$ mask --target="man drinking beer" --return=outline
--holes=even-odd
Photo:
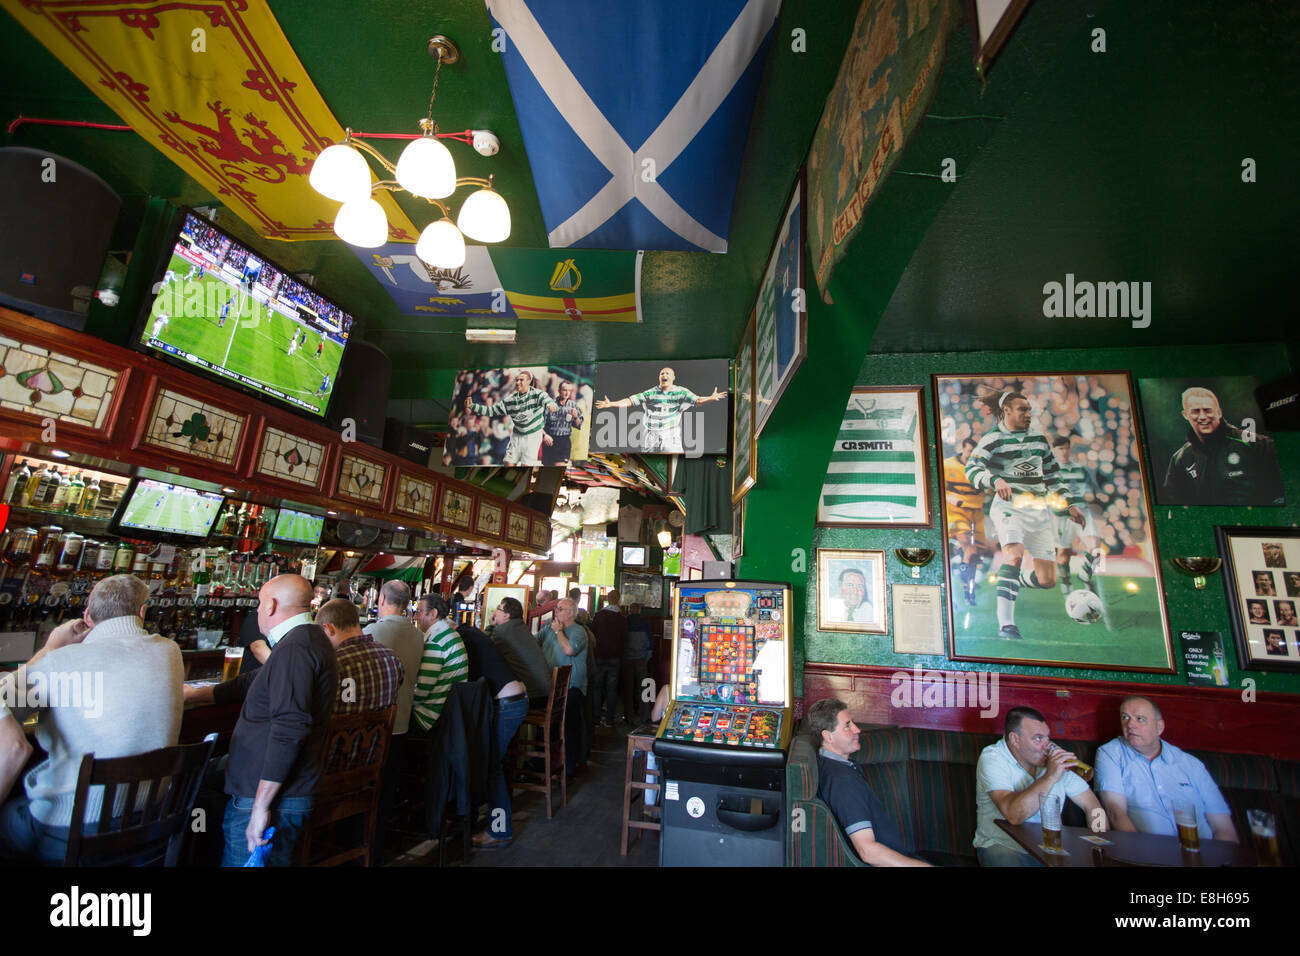
[[[1145,697],[1131,696],[1120,703],[1121,735],[1099,748],[1096,760],[1096,779],[1101,802],[1117,830],[1173,835],[1178,834],[1174,809],[1180,802],[1195,805],[1199,837],[1239,842],[1229,807],[1201,760],[1160,739],[1165,726],[1159,707]]]
[[[1095,832],[1103,832],[1107,827],[1106,815],[1081,774],[1067,772],[1080,763],[1073,753],[1052,745],[1049,728],[1042,714],[1033,708],[1015,707],[1007,713],[1004,738],[982,750],[976,769],[977,828],[973,842],[981,866],[1031,866],[1039,864],[993,821],[1001,817],[1013,824],[1039,823],[1042,805],[1048,796],[1056,796],[1063,807],[1066,796],[1082,809]]]

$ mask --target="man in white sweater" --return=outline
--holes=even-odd
[[[16,671],[0,676],[0,851],[0,859],[53,863],[63,861],[79,765],[85,753],[111,758],[134,755],[177,744],[182,715],[184,670],[180,650],[174,642],[146,632],[141,625],[148,594],[145,584],[132,575],[114,575],[98,583],[88,599],[83,619],[65,622],[52,632],[41,651]],[[33,714],[37,715],[36,738],[49,757],[25,774],[21,790],[14,786],[32,751],[24,737],[21,722]],[[86,816],[98,815],[102,791],[91,794]]]

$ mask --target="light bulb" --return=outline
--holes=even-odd
[[[666,549],[671,545],[673,540],[671,531],[666,529],[658,532],[657,537],[658,542],[661,548]]]
[[[485,187],[468,196],[461,207],[457,223],[462,233],[476,240],[486,243],[500,242],[509,237],[511,230],[511,220],[508,206],[502,196],[490,188]]]
[[[395,169],[395,178],[400,186],[415,196],[430,198],[442,198],[452,195],[456,186],[456,175],[453,157],[447,148],[430,134],[410,142],[402,152]]]
[[[345,203],[369,197],[371,189],[371,177],[369,168],[360,152],[346,144],[334,144],[322,151],[313,165],[309,175],[309,183],[316,191],[330,199]]]
[[[427,264],[436,268],[453,269],[464,265],[466,258],[466,251],[464,239],[459,229],[446,217],[427,226],[421,233],[415,247],[416,256]]]
[[[388,235],[388,224],[382,207],[374,199],[365,198],[344,203],[337,214],[334,225],[334,232],[344,241],[354,246],[373,248],[381,246],[386,242]]]

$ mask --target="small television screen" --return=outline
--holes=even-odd
[[[353,325],[353,317],[290,274],[189,210],[182,210],[174,243],[167,248],[135,341],[142,350],[309,415],[324,418]]]
[[[202,539],[208,536],[225,500],[224,495],[147,478],[134,478],[126,493],[110,526],[110,531],[128,537]]]
[[[307,545],[318,545],[321,538],[325,517],[281,508],[276,519],[272,534],[274,540],[283,542]]]
[[[646,548],[642,546],[621,545],[621,564],[625,566],[644,567],[646,564]]]

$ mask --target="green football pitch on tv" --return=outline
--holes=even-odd
[[[282,511],[277,519],[273,533],[273,538],[288,541],[317,543],[321,535],[324,519],[317,516]]]
[[[194,495],[157,490],[141,485],[126,506],[120,524],[124,528],[135,528],[177,533],[194,536],[203,536],[207,534],[221,502],[220,497],[209,499]]]
[[[168,267],[179,276],[169,284],[176,304],[167,324],[154,336],[157,307],[146,320],[141,339],[147,343],[151,336],[214,365],[266,385],[306,404],[313,411],[322,415],[336,379],[344,347],[333,340],[253,300],[245,292],[209,274],[185,284],[181,278],[191,269],[191,262],[174,254]],[[185,316],[185,292],[196,300],[195,285],[202,285],[205,303],[223,300],[233,290],[235,296],[226,323],[222,326],[219,315]],[[290,341],[296,336],[301,340],[305,332],[306,341],[290,353]],[[323,395],[319,389],[327,373],[331,382]]]

